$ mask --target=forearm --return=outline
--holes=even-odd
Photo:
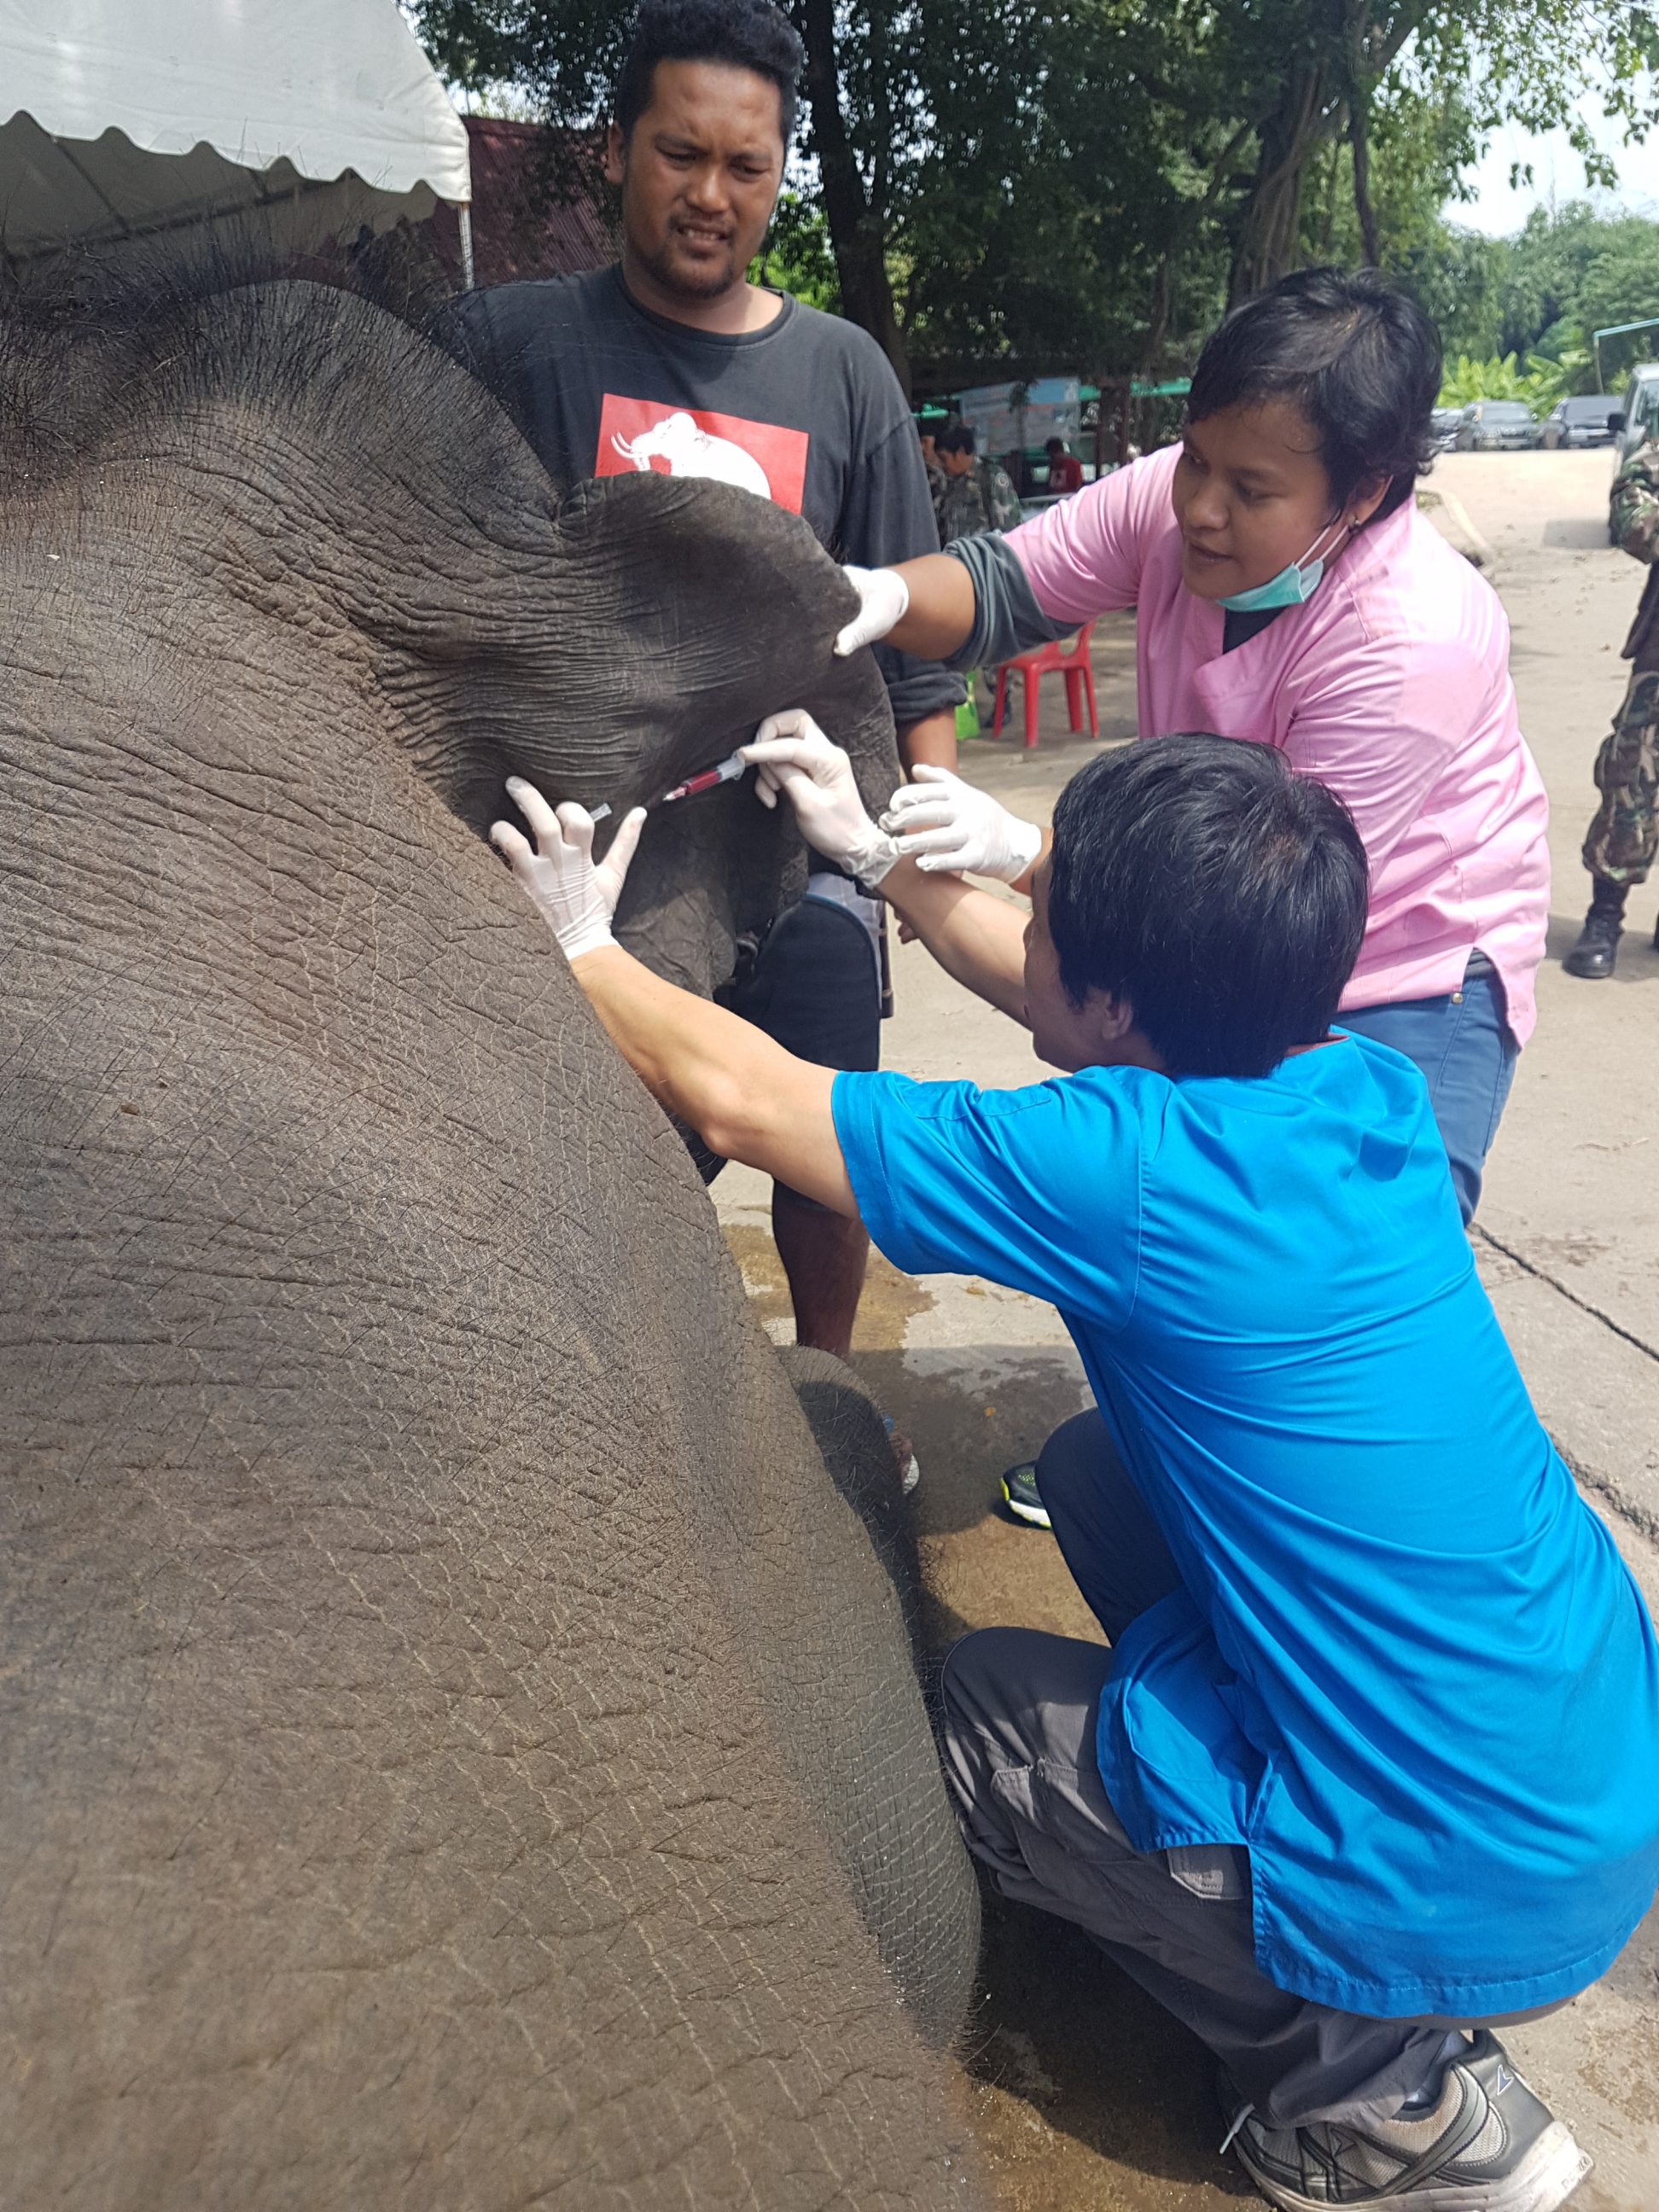
[[[958,757],[954,711],[931,714],[898,731],[898,745],[902,761],[908,773],[924,763],[956,770]]]
[[[835,1072],[797,1060],[751,1024],[661,980],[620,947],[607,945],[572,961],[572,971],[617,1048],[664,1108],[696,1131],[713,1152],[763,1170],[837,1212],[855,1218],[857,1211],[830,1109]]]
[[[988,667],[1000,665],[1036,647],[1070,635],[1079,624],[1048,616],[1041,606],[1010,537],[993,532],[976,533],[955,541],[946,558],[963,569],[969,580],[974,611],[973,627],[955,655],[956,665]]]
[[[974,631],[975,614],[973,579],[961,563],[940,553],[894,565],[910,592],[908,609],[888,635],[888,643],[926,660],[945,660],[958,651]]]
[[[1025,910],[964,883],[958,875],[924,872],[911,860],[901,860],[883,878],[881,894],[951,977],[1024,1026],[1027,1025],[1024,980]]]

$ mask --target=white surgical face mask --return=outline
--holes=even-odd
[[[1216,603],[1226,610],[1245,613],[1270,611],[1306,603],[1323,578],[1326,555],[1316,551],[1335,529],[1344,533],[1341,541],[1326,550],[1334,554],[1352,533],[1352,524],[1345,517],[1321,530],[1303,557],[1260,586],[1222,598]]]

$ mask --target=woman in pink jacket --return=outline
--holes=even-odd
[[[1344,799],[1359,830],[1370,868],[1365,943],[1342,1007],[1346,1025],[1400,1050],[1425,1074],[1465,1221],[1471,1216],[1518,1051],[1534,1024],[1534,975],[1544,949],[1548,889],[1546,791],[1518,727],[1504,611],[1491,588],[1421,516],[1413,498],[1440,380],[1439,340],[1419,307],[1372,272],[1301,271],[1234,311],[1206,345],[1193,380],[1182,443],[1115,473],[1007,534],[985,533],[895,570],[847,571],[865,604],[837,650],[887,634],[905,651],[968,665],[995,664],[1110,609],[1136,610],[1139,736],[1202,730],[1273,745]],[[888,824],[925,866],[1021,877],[1040,852],[1041,834],[945,770],[925,769],[896,798]]]

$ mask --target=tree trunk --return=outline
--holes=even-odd
[[[1325,201],[1321,234],[1320,255],[1322,261],[1329,263],[1333,252],[1342,143],[1339,140],[1332,143],[1329,173],[1325,189]]]
[[[1258,158],[1255,177],[1242,210],[1229,283],[1230,305],[1270,286],[1293,266],[1297,258],[1304,174],[1310,158],[1331,131],[1326,77],[1322,65],[1313,63],[1297,65],[1287,74],[1279,104],[1257,126]]]
[[[1380,265],[1381,254],[1376,215],[1370,197],[1368,121],[1366,95],[1356,86],[1351,94],[1349,134],[1352,154],[1354,204],[1360,229],[1364,261],[1373,268]]]
[[[844,313],[876,338],[892,366],[908,401],[911,392],[911,371],[907,346],[898,319],[885,261],[884,210],[870,206],[841,107],[833,0],[804,0],[796,15],[807,50],[805,83],[829,234],[837,265]]]
[[[1157,380],[1171,313],[1176,262],[1176,249],[1172,240],[1160,255],[1150,295],[1141,351],[1141,374],[1147,381]]]

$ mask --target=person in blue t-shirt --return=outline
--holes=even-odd
[[[610,1035],[657,1097],[710,1144],[862,1220],[897,1267],[975,1273],[1054,1301],[1079,1349],[1098,1405],[1051,1439],[1040,1473],[1058,1540],[1111,1648],[1012,1628],[967,1636],[943,1672],[944,1760],[969,1848],[1001,1893],[1074,1920],[1211,2047],[1240,2158],[1275,2203],[1551,2212],[1589,2167],[1571,2135],[1515,2074],[1492,2028],[1558,2007],[1606,1971],[1647,1909],[1659,1877],[1659,1646],[1639,1592],[1540,1425],[1476,1274],[1422,1076],[1401,1054],[1331,1026],[1366,917],[1365,855],[1340,803],[1266,746],[1194,734],[1093,761],[1062,793],[1030,913],[904,857],[859,802],[845,755],[800,716],[749,749],[769,797],[785,792],[810,842],[882,893],[954,976],[1030,1029],[1040,1058],[1070,1073],[1009,1092],[821,1069],[651,974],[613,944],[609,924],[638,828],[631,816],[595,866],[589,818],[510,783],[537,842],[501,823],[492,835],[555,931]]]

